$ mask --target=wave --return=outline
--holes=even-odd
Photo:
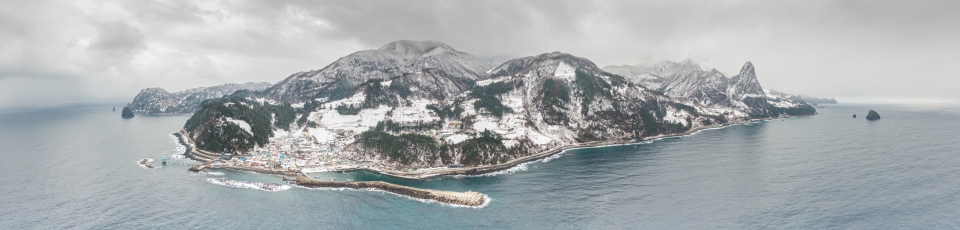
[[[314,188],[301,186],[297,185],[292,185],[299,188],[312,190],[329,191],[363,191],[378,192],[395,195],[404,198],[416,201],[423,203],[434,203],[442,205],[442,206],[458,208],[467,208],[480,209],[488,206],[492,200],[489,196],[485,194],[481,194],[484,198],[484,202],[478,206],[473,206],[454,204],[445,203],[434,200],[428,199],[417,198],[395,193],[385,191],[372,188],[361,189],[345,188]]]
[[[288,190],[292,187],[289,185],[270,183],[259,182],[241,181],[232,180],[221,177],[216,178],[208,178],[207,181],[212,184],[222,185],[224,186],[236,188],[243,188],[256,189],[266,191],[276,192]]]
[[[218,176],[223,176],[226,174],[222,172],[206,172],[207,175]]]
[[[188,160],[188,159],[184,154],[187,148],[185,145],[181,144],[177,136],[172,133],[168,135],[172,140],[175,146],[172,154],[170,154],[170,158],[173,159],[184,160]]]
[[[558,158],[563,153],[561,152],[545,158],[538,160],[521,163],[515,166],[511,167],[507,169],[486,173],[474,175],[450,175],[447,177],[456,178],[481,177],[488,177],[501,175],[506,174],[510,174],[529,170],[529,165],[535,163],[545,162],[549,162],[550,160]]]

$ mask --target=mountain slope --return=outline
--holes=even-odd
[[[378,50],[356,52],[318,71],[301,72],[260,93],[236,93],[228,99],[211,101],[184,126],[192,138],[197,138],[213,151],[235,151],[245,154],[272,152],[292,154],[291,149],[301,158],[310,159],[321,153],[333,153],[340,159],[373,163],[388,170],[402,170],[460,164],[470,166],[498,164],[574,143],[633,141],[649,137],[676,134],[714,125],[804,111],[780,109],[786,105],[802,105],[789,98],[770,100],[757,80],[751,63],[747,63],[738,75],[728,79],[716,70],[704,71],[689,59],[679,63],[665,62],[647,69],[658,74],[669,73],[659,91],[652,90],[625,77],[602,70],[590,60],[565,53],[555,52],[509,60],[486,73],[474,71],[475,58],[441,43],[400,41],[389,44]],[[244,120],[254,131],[245,133],[232,122]],[[268,137],[270,145],[260,144]]]
[[[479,80],[487,78],[483,65],[473,56],[467,53],[458,51],[441,42],[433,41],[397,41],[385,45],[379,49],[359,51],[342,58],[319,70],[296,73],[265,91],[267,99],[290,103],[298,103],[316,99],[337,100],[350,96],[359,84],[379,78],[385,80],[397,77],[411,75],[428,75],[432,73],[424,73],[424,69],[434,69],[440,71],[449,76],[473,80]]]
[[[246,90],[257,91],[265,89],[272,85],[266,82],[251,82],[242,84],[232,83],[209,87],[202,87],[189,89],[182,91],[171,93],[161,88],[150,88],[142,89],[134,99],[128,106],[134,113],[145,114],[158,114],[162,113],[171,114],[187,114],[195,112],[203,100],[220,98],[231,94],[240,90]]]

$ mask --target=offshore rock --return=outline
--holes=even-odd
[[[124,107],[122,110],[122,118],[133,118],[135,116],[131,109],[128,107]]]
[[[875,111],[871,109],[866,117],[867,120],[877,120],[881,119],[879,114]]]

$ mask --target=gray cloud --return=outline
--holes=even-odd
[[[914,101],[921,100],[960,101],[960,93],[955,88],[960,70],[951,67],[960,60],[960,15],[953,12],[960,7],[959,1],[497,1],[321,1],[291,0],[263,1],[30,1],[6,0],[0,12],[0,70],[0,107],[77,102],[127,102],[143,87],[162,87],[173,90],[233,82],[278,81],[295,72],[321,68],[338,58],[359,50],[377,48],[388,42],[403,39],[443,41],[460,50],[480,56],[508,55],[523,56],[559,51],[589,58],[599,65],[632,64],[666,59],[677,60],[687,58],[728,73],[736,73],[744,61],[753,61],[763,86],[787,92],[853,99]],[[18,98],[44,98],[30,101]]]

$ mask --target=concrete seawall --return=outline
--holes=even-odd
[[[373,189],[421,199],[425,199],[437,201],[443,203],[468,206],[477,207],[483,205],[487,199],[483,194],[476,192],[455,192],[421,189],[393,184],[385,182],[379,181],[349,182],[323,181],[314,180],[299,173],[294,182],[298,185],[306,187],[317,188],[341,188],[364,189]]]

